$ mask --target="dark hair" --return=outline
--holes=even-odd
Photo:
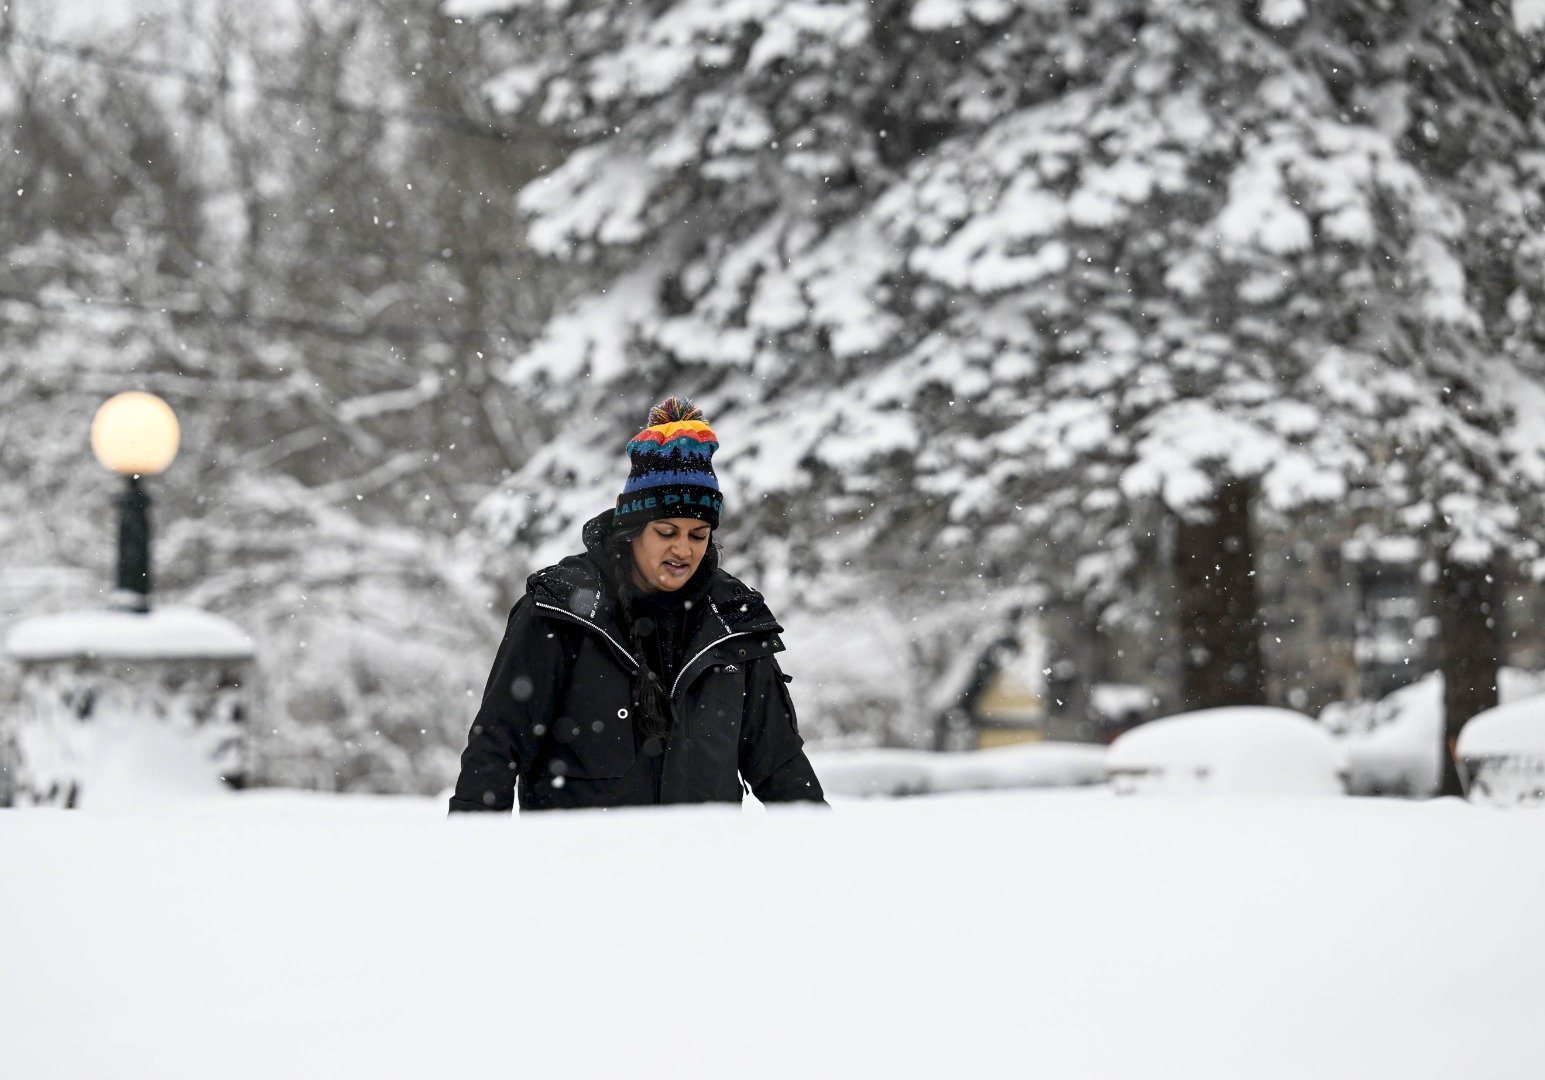
[[[618,592],[618,615],[627,634],[629,647],[638,664],[631,686],[631,697],[634,719],[645,736],[666,737],[671,723],[669,696],[658,675],[648,666],[643,640],[633,616],[634,601],[643,595],[634,582],[633,541],[642,535],[646,522],[613,531],[605,540],[604,550],[613,562]]]

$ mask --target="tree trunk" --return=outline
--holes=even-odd
[[[1221,486],[1201,517],[1179,522],[1174,558],[1179,604],[1181,659],[1181,699],[1187,709],[1234,705],[1257,705],[1265,703],[1265,674],[1259,638],[1260,619],[1250,514],[1254,490],[1250,483],[1237,481]]]
[[[1439,652],[1444,691],[1444,738],[1442,795],[1462,795],[1454,752],[1460,730],[1474,715],[1499,703],[1499,674],[1503,644],[1503,590],[1501,576],[1495,563],[1474,565],[1456,561],[1446,552],[1440,556],[1436,595],[1439,623]]]

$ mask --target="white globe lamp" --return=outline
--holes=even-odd
[[[149,611],[151,586],[149,498],[140,477],[158,475],[171,465],[180,445],[180,428],[174,412],[160,397],[136,391],[117,394],[99,407],[91,427],[91,445],[98,460],[106,467],[125,478],[125,488],[118,501],[120,508],[117,587],[120,607],[142,612]]]

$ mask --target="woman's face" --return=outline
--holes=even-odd
[[[711,529],[707,523],[691,518],[668,518],[649,522],[632,544],[635,584],[648,592],[672,592],[682,587],[695,573],[707,550]]]

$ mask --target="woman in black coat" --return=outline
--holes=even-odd
[[[651,411],[649,425],[627,445],[633,468],[617,506],[586,523],[583,530],[584,551],[530,576],[526,594],[513,609],[461,761],[451,811],[508,811],[517,799],[522,810],[740,801],[746,789],[763,802],[824,802],[822,789],[804,752],[786,682],[774,656],[783,649],[780,627],[758,593],[721,569],[712,539],[723,503],[711,462],[718,440],[691,402],[671,398]]]

